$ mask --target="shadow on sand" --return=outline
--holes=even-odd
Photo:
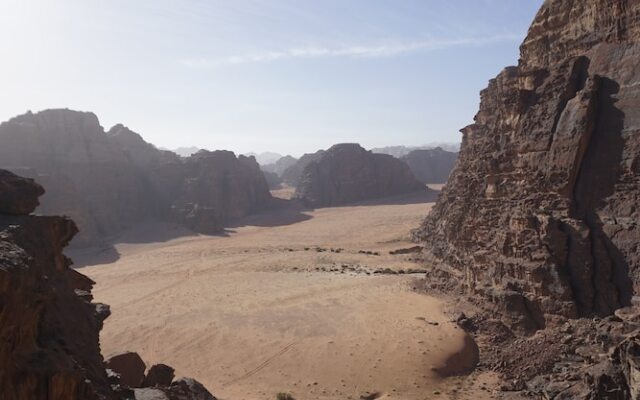
[[[273,227],[289,225],[306,221],[313,218],[311,212],[315,210],[305,207],[298,199],[286,199],[274,197],[270,205],[264,210],[246,217],[229,222],[226,228],[218,234],[206,235],[196,233],[180,225],[156,221],[148,221],[136,225],[122,234],[108,241],[101,245],[84,248],[70,247],[65,252],[74,262],[73,267],[78,268],[102,264],[107,264],[119,261],[120,255],[115,245],[132,244],[130,245],[160,243],[180,238],[202,236],[227,237],[237,232],[233,229],[250,226],[263,227]],[[349,204],[344,207],[361,206],[406,205],[432,202],[436,200],[438,192],[427,188],[427,190],[390,197]]]

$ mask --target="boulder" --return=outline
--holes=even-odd
[[[120,379],[121,383],[130,388],[138,388],[142,386],[145,376],[146,365],[140,356],[134,352],[127,351],[122,353],[117,354],[110,357],[106,360],[106,367],[111,370],[120,375]]]
[[[169,386],[172,382],[175,376],[175,370],[171,367],[167,365],[163,364],[154,364],[149,370],[146,375],[142,386],[146,387],[163,386]]]

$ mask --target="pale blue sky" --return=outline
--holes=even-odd
[[[471,122],[479,103],[478,93],[503,67],[517,63],[518,47],[542,0],[111,0],[0,0],[0,121],[29,110],[64,107],[95,112],[106,129],[119,121],[143,135],[149,141],[163,147],[195,146],[228,149],[240,152],[269,150],[297,155],[340,142],[359,142],[367,147],[403,144],[414,145],[437,141],[459,142],[459,129]]]

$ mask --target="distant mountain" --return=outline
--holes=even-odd
[[[251,156],[255,157],[257,162],[261,165],[265,165],[274,163],[278,160],[283,157],[282,155],[274,152],[267,152],[259,153],[249,152],[251,153],[246,153],[243,155],[247,156]]]
[[[453,168],[459,153],[446,151],[439,147],[433,149],[414,150],[401,158],[409,167],[416,177],[423,183],[446,183],[447,179]]]
[[[281,178],[285,170],[297,162],[297,159],[289,155],[286,156],[282,157],[276,161],[276,162],[264,165],[261,165],[261,169],[266,172],[274,173]]]
[[[141,221],[150,220],[177,222],[195,231],[208,234],[221,231],[229,221],[263,209],[271,200],[267,182],[254,158],[238,156],[228,151],[200,151],[190,157],[180,157],[172,152],[160,150],[120,123],[106,132],[95,114],[64,109],[55,109],[21,115],[0,124],[0,167],[35,179],[47,191],[40,201],[38,213],[46,215],[69,215],[81,230],[73,242],[77,247],[100,245]]]
[[[172,151],[178,155],[182,157],[188,157],[196,153],[202,149],[199,148],[194,146],[190,146],[188,147],[181,147],[171,150]]]
[[[424,184],[417,180],[407,164],[389,155],[373,153],[354,143],[344,143],[335,145],[321,153],[314,153],[318,155],[304,167],[296,188],[295,197],[302,200],[306,205],[313,207],[325,207],[336,206],[366,200],[426,190]]]
[[[460,143],[444,143],[434,142],[419,146],[402,146],[404,145],[381,147],[377,148],[373,148],[370,150],[374,153],[386,154],[391,155],[397,158],[400,158],[408,154],[412,151],[417,150],[423,150],[434,149],[439,147],[443,150],[451,152],[459,152]]]

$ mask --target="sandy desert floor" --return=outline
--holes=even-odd
[[[97,282],[94,294],[97,300],[111,305],[112,314],[100,336],[104,355],[126,350],[136,350],[149,365],[161,362],[174,366],[178,375],[195,377],[221,399],[275,399],[277,392],[289,392],[298,400],[380,398],[415,399],[445,398],[472,399],[492,398],[488,391],[480,390],[486,383],[474,378],[440,378],[432,369],[463,349],[464,334],[443,312],[442,300],[412,291],[421,267],[411,260],[411,255],[392,255],[388,252],[412,246],[407,236],[429,210],[435,195],[418,195],[359,205],[306,211],[282,204],[280,209],[249,218],[220,236],[193,235],[171,226],[151,223],[138,227],[121,238],[107,264],[99,252],[78,254],[89,265],[81,270]],[[386,268],[405,274],[379,273]]]

